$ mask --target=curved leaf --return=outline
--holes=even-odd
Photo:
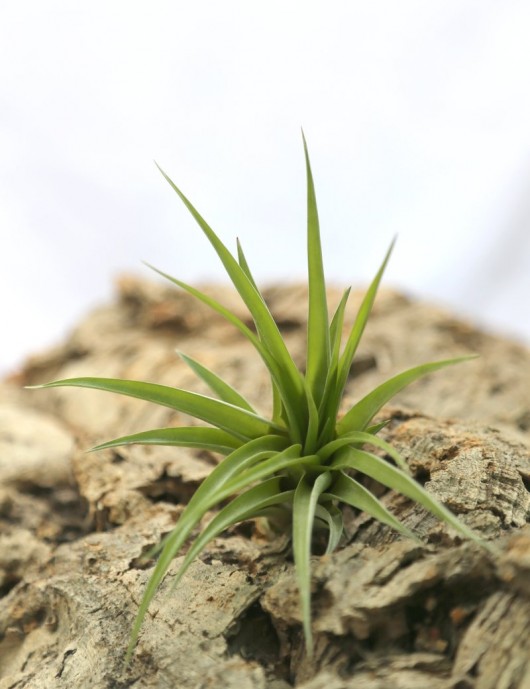
[[[330,336],[331,356],[326,378],[323,396],[320,402],[319,409],[320,426],[319,431],[319,445],[325,444],[332,438],[335,427],[335,423],[336,419],[330,406],[330,402],[333,392],[336,391],[337,383],[338,366],[343,325],[346,305],[351,289],[347,288],[344,292],[332,320],[330,328]],[[337,402],[340,403],[340,397]]]
[[[306,477],[302,476],[295,491],[293,499],[293,550],[296,573],[299,589],[304,633],[307,653],[311,657],[313,646],[311,624],[310,558],[311,552],[311,539],[317,502],[321,493],[328,488],[331,482],[331,474],[327,472],[318,476],[311,486]]]
[[[169,428],[156,429],[124,436],[98,445],[89,451],[95,451],[133,444],[149,445],[180,446],[203,449],[226,454],[241,446],[242,441],[230,434],[216,428],[196,427],[175,427]]]
[[[203,420],[242,439],[250,439],[267,434],[272,431],[283,431],[277,425],[255,414],[218,400],[206,396],[172,387],[145,382],[115,379],[83,377],[51,382],[37,387],[60,387],[69,386],[96,389],[130,396],[171,408]]]
[[[364,297],[358,312],[353,326],[345,346],[344,352],[340,358],[339,364],[338,381],[338,391],[341,396],[345,385],[356,351],[372,309],[383,274],[386,267],[395,244],[396,238],[394,238],[375,277],[369,287]]]
[[[220,533],[231,525],[252,517],[266,507],[288,501],[293,491],[280,492],[280,479],[274,478],[255,487],[235,499],[218,513],[192,545],[181,565],[172,584],[176,586],[194,559],[207,544]],[[173,545],[168,541],[165,545],[144,593],[131,633],[125,660],[129,662],[135,647],[144,618],[150,603],[160,584],[162,579],[175,555]]]
[[[340,436],[352,431],[363,431],[380,408],[404,388],[416,380],[424,376],[447,366],[477,358],[473,355],[428,363],[409,369],[391,378],[376,388],[352,407],[337,425],[337,431]]]
[[[172,583],[172,587],[176,586],[190,565],[211,540],[231,526],[245,520],[259,516],[268,508],[291,501],[295,490],[281,491],[280,478],[274,477],[249,489],[244,493],[236,497],[217,514],[209,523],[193,543],[185,557],[175,579]]]
[[[238,258],[239,264],[255,288],[257,292],[261,295],[254,279],[251,272],[240,242],[239,238],[236,239]]]
[[[335,550],[339,543],[343,533],[343,520],[342,513],[337,507],[332,504],[327,505],[317,504],[315,510],[315,518],[326,524],[329,534],[328,543],[325,554],[327,555],[331,553]]]
[[[343,352],[339,360],[336,376],[327,382],[323,401],[323,413],[327,416],[336,417],[339,409],[340,403],[355,354],[366,325],[385,269],[388,262],[396,240],[394,238],[376,275],[369,287],[364,297],[349,335]]]
[[[341,471],[339,477],[333,481],[332,487],[326,492],[326,497],[329,496],[360,510],[368,514],[378,521],[391,527],[404,535],[417,541],[419,540],[417,536],[397,519],[374,495],[363,486],[352,478]]]
[[[183,202],[213,247],[224,266],[232,282],[252,315],[261,340],[277,362],[284,375],[283,385],[286,395],[284,401],[291,409],[300,426],[299,431],[303,426],[303,418],[296,413],[304,409],[300,405],[304,397],[300,373],[293,361],[282,338],[277,325],[263,299],[253,282],[212,229],[206,222],[187,198],[161,168],[157,166],[164,177]]]
[[[256,412],[247,400],[241,395],[237,391],[209,369],[191,357],[177,350],[177,352],[182,359],[210,388],[220,399],[229,404],[247,410],[256,415]]]
[[[314,455],[305,456],[300,456],[300,445],[293,445],[282,452],[276,454],[269,458],[254,464],[251,468],[238,474],[235,478],[228,482],[223,487],[217,494],[220,501],[246,487],[252,483],[289,468],[298,469],[302,471],[313,466],[318,466],[318,456]]]
[[[341,451],[340,456],[332,463],[332,467],[336,469],[350,468],[360,472],[374,479],[384,485],[415,501],[468,539],[474,541],[491,550],[490,546],[486,543],[474,532],[470,529],[412,478],[397,468],[373,454],[357,449],[347,448]]]
[[[318,452],[319,457],[325,462],[336,452],[344,447],[369,444],[384,450],[396,463],[402,471],[410,474],[410,469],[399,453],[389,443],[378,437],[367,432],[358,431],[345,434],[327,444],[322,448]]]
[[[331,364],[338,364],[344,319],[346,305],[351,291],[351,287],[348,287],[343,293],[343,294],[331,322],[330,328]],[[330,371],[332,367],[330,364]]]
[[[240,467],[244,467],[265,458],[278,451],[286,440],[277,436],[268,436],[251,441],[234,451],[218,465],[214,469],[199,486],[191,498],[188,504],[180,516],[174,528],[157,547],[152,550],[151,555],[160,552],[160,556],[154,568],[143,595],[131,634],[127,655],[129,659],[137,639],[144,618],[150,604],[172,561],[186,541],[194,527],[206,513],[210,509],[218,503],[216,494],[229,479],[237,473]]]
[[[287,414],[292,416],[292,410],[290,409],[288,392],[285,386],[283,373],[278,363],[256,335],[236,316],[214,299],[184,282],[156,268],[148,263],[145,265],[199,300],[236,327],[253,345],[270,373],[274,394],[275,408],[274,422],[278,423],[281,417],[277,412],[279,408],[279,398],[283,403]],[[298,438],[292,438],[301,441],[302,437],[299,433]]]

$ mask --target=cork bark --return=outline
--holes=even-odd
[[[305,654],[289,539],[272,536],[260,524],[248,523],[230,529],[207,548],[175,590],[170,585],[178,557],[151,607],[130,667],[124,668],[123,657],[135,612],[154,563],[142,557],[174,524],[193,491],[219,460],[214,454],[183,449],[134,447],[86,454],[93,444],[127,433],[188,422],[185,416],[141,401],[94,391],[66,389],[27,391],[22,385],[83,374],[147,380],[207,392],[175,354],[176,347],[211,367],[266,413],[270,402],[267,376],[253,350],[232,327],[181,292],[132,278],[122,278],[115,301],[88,315],[62,345],[30,359],[21,371],[0,385],[0,689],[121,688],[354,689],[530,689],[530,350],[484,332],[436,308],[388,291],[380,294],[349,380],[345,403],[354,401],[383,379],[424,361],[476,352],[478,359],[443,371],[409,387],[382,414],[391,421],[381,434],[399,449],[416,478],[466,522],[498,547],[498,557],[464,540],[411,502],[390,492],[379,491],[387,506],[420,535],[421,544],[402,538],[364,515],[346,509],[346,534],[340,548],[330,556],[314,556],[312,565],[314,657]],[[304,288],[275,286],[265,294],[297,363],[303,367],[306,323]],[[230,289],[215,287],[216,297],[249,322],[244,308]],[[355,294],[345,325],[351,324],[360,296]],[[330,289],[330,305],[337,304],[340,293]]]

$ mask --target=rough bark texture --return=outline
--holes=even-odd
[[[313,559],[313,608],[316,649],[311,661],[305,656],[294,573],[287,540],[272,541],[252,523],[233,529],[212,543],[173,592],[169,575],[151,608],[130,668],[123,668],[123,654],[137,606],[152,566],[140,557],[171,528],[191,493],[217,460],[209,453],[178,449],[139,447],[87,454],[83,450],[98,442],[130,432],[185,422],[185,416],[140,401],[93,391],[67,389],[24,391],[20,385],[79,375],[99,375],[150,380],[206,392],[175,354],[175,346],[211,366],[264,411],[268,409],[267,377],[254,353],[235,330],[186,295],[161,286],[123,278],[116,303],[93,312],[57,350],[36,357],[0,387],[0,689],[136,688],[343,689],[530,689],[530,452],[530,352],[522,346],[486,334],[439,310],[388,291],[380,295],[349,381],[346,404],[395,372],[424,361],[475,352],[479,359],[438,373],[404,391],[385,412],[392,420],[383,433],[402,453],[417,478],[471,526],[499,544],[500,556],[494,559],[478,547],[467,543],[407,500],[388,492],[383,499],[422,539],[423,545],[402,539],[363,515],[347,512],[347,538],[336,554]],[[300,287],[268,289],[267,298],[297,362],[303,365],[306,293]],[[230,290],[215,288],[216,295],[248,321],[245,311]],[[330,291],[330,303],[337,303],[338,293]],[[355,297],[347,321],[354,316]]]

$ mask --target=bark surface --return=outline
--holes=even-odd
[[[215,370],[266,414],[270,403],[267,376],[253,350],[232,327],[182,292],[130,278],[120,280],[116,302],[94,311],[58,348],[32,358],[21,371],[0,385],[0,689],[124,688],[351,689],[530,689],[530,351],[516,343],[488,334],[436,308],[388,291],[380,294],[349,380],[345,404],[352,403],[384,379],[417,363],[469,353],[480,354],[476,360],[447,369],[411,386],[383,411],[391,421],[381,434],[400,450],[416,477],[468,524],[498,545],[498,558],[461,539],[420,508],[390,492],[381,495],[388,506],[421,536],[421,544],[406,540],[361,514],[346,512],[347,533],[341,548],[331,556],[313,558],[312,573],[315,655],[310,661],[305,655],[296,585],[288,540],[266,534],[251,522],[229,530],[209,546],[174,591],[170,582],[180,560],[176,559],[148,614],[131,666],[124,668],[123,657],[134,616],[153,564],[141,557],[171,529],[193,491],[218,460],[213,454],[177,448],[134,447],[88,454],[84,451],[98,442],[145,429],[188,423],[186,416],[141,401],[96,391],[65,389],[26,391],[22,386],[81,374],[147,380],[207,393],[174,352],[177,347]],[[265,295],[297,363],[303,366],[306,322],[304,288],[273,287]],[[215,287],[213,294],[249,323],[245,309],[231,290]],[[355,294],[345,324],[351,323],[360,297]],[[335,306],[341,294],[330,289],[330,304]]]

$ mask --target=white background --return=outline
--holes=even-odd
[[[400,235],[385,281],[421,298],[435,300],[489,328],[530,342],[530,5],[529,1],[447,0],[301,1],[287,0],[134,1],[0,0],[0,371],[11,371],[25,355],[59,340],[91,306],[111,297],[115,275],[125,271],[151,276],[141,263],[144,259],[189,282],[224,279],[215,254],[152,163],[155,158],[183,189],[230,247],[239,235],[259,281],[304,279],[305,182],[300,126],[308,138],[316,184],[328,281],[344,285],[365,283],[373,275],[393,235]]]

